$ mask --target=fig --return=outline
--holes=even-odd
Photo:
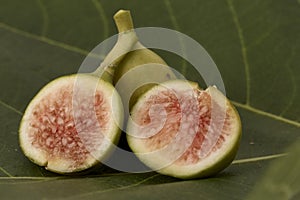
[[[115,68],[115,72],[114,74],[113,81],[122,99],[124,106],[127,106],[129,102],[129,110],[134,105],[139,96],[140,96],[152,87],[157,84],[170,80],[176,79],[176,76],[173,72],[172,68],[157,54],[151,50],[147,48],[139,41],[133,46],[131,51],[127,53],[125,57],[121,60]],[[118,27],[119,34],[123,31],[122,27]],[[127,111],[127,109],[124,110]]]
[[[41,166],[45,166],[48,170],[59,173],[64,173],[77,172],[92,167],[107,156],[112,150],[112,143],[116,144],[120,136],[119,125],[122,124],[122,114],[123,110],[120,98],[112,85],[94,76],[82,74],[76,74],[58,78],[46,85],[34,98],[27,107],[21,122],[19,133],[21,147],[25,155],[35,163]],[[81,82],[79,87],[76,82]]]
[[[198,178],[210,176],[219,172],[228,166],[234,158],[237,152],[241,135],[241,123],[239,115],[235,108],[230,102],[215,86],[211,86],[204,90],[200,89],[196,83],[182,80],[172,80],[155,86],[148,90],[144,95],[140,96],[130,113],[131,117],[128,121],[127,128],[127,140],[131,149],[142,162],[152,169],[162,174],[184,179]]]
[[[58,78],[52,81],[42,88],[38,93],[31,101],[27,107],[21,121],[19,129],[19,140],[21,148],[26,156],[35,163],[51,171],[59,173],[69,173],[81,171],[89,168],[98,164],[101,160],[106,158],[113,149],[114,144],[118,142],[120,135],[120,127],[123,122],[123,106],[119,95],[111,83],[115,65],[121,60],[138,40],[132,27],[132,21],[129,11],[121,10],[114,16],[118,27],[124,31],[118,35],[118,41],[95,72],[87,74],[75,74]]]

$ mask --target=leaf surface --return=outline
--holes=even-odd
[[[253,195],[259,195],[260,180],[270,181],[279,171],[274,170],[287,151],[286,147],[299,139],[300,127],[300,67],[299,53],[300,49],[300,3],[296,0],[285,1],[263,0],[213,0],[209,1],[199,0],[182,1],[178,0],[154,0],[149,2],[116,0],[112,1],[84,0],[28,0],[24,1],[10,0],[0,0],[0,121],[0,199],[56,199],[61,198],[80,199],[84,198],[135,199],[173,198],[180,199],[243,199],[254,190]],[[240,148],[234,163],[217,176],[205,179],[183,181],[154,173],[131,174],[117,172],[104,167],[87,175],[75,176],[61,176],[49,172],[33,164],[22,154],[18,142],[18,129],[20,120],[27,105],[40,88],[56,77],[77,72],[81,63],[91,49],[104,40],[117,32],[111,16],[120,8],[131,9],[136,27],[146,27],[151,26],[175,29],[193,38],[205,48],[217,64],[225,84],[227,96],[233,101],[241,116],[243,127],[243,134]],[[189,79],[198,80],[190,66],[171,55],[162,52],[162,55],[170,65],[185,74]],[[288,180],[280,179],[285,190],[299,196],[293,184],[284,184]],[[299,180],[299,170],[292,170],[288,177],[298,177],[295,182]],[[274,158],[274,168],[271,167]]]

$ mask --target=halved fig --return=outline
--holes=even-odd
[[[205,90],[201,90],[196,83],[189,82],[181,80],[167,81],[163,84],[155,86],[144,94],[133,107],[131,111],[131,118],[128,122],[127,127],[127,137],[129,145],[138,158],[149,167],[156,171],[163,174],[185,179],[210,176],[217,173],[225,168],[231,163],[235,156],[238,148],[241,135],[241,122],[237,111],[225,96],[214,86],[209,87]]]
[[[20,145],[25,155],[35,163],[41,166],[45,166],[48,170],[60,173],[67,173],[81,171],[95,165],[107,156],[114,149],[112,143],[117,143],[120,136],[119,126],[123,124],[123,109],[120,98],[115,89],[111,84],[91,75],[79,74],[62,77],[54,80],[45,86],[34,98],[27,107],[22,119],[19,130],[19,135]]]
[[[68,173],[81,171],[90,168],[105,159],[114,147],[119,139],[124,115],[121,100],[115,89],[111,84],[114,73],[114,68],[125,56],[137,42],[137,37],[133,28],[130,12],[126,10],[120,10],[114,16],[117,27],[124,32],[118,34],[118,39],[116,43],[97,69],[91,73],[66,76],[55,79],[44,87],[32,100],[29,104],[20,123],[19,134],[20,145],[25,155],[34,162],[39,165],[44,166],[49,170],[59,173]]]

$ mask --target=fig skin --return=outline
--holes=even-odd
[[[116,68],[114,78],[114,84],[116,85],[121,78],[123,84],[118,85],[117,88],[122,98],[128,100],[124,97],[132,92],[129,90],[134,86],[139,86],[132,94],[129,100],[129,110],[135,104],[138,98],[142,95],[148,90],[154,86],[160,83],[171,80],[176,79],[176,75],[174,74],[172,70],[162,58],[152,51],[143,46],[139,41],[133,48],[138,48],[130,52],[125,56]],[[140,70],[138,74],[132,73],[136,69]],[[148,80],[154,83],[147,83]],[[123,102],[124,104],[128,102]]]
[[[231,136],[227,138],[227,142],[223,149],[221,147],[219,153],[218,150],[214,152],[201,160],[199,162],[183,166],[176,165],[176,160],[166,166],[159,167],[164,160],[167,160],[167,158],[160,157],[160,155],[154,156],[150,158],[148,157],[144,157],[142,153],[147,153],[147,147],[141,140],[147,140],[147,138],[143,139],[137,139],[133,136],[131,134],[135,132],[132,123],[132,121],[128,121],[127,128],[127,140],[130,147],[140,160],[146,165],[159,173],[170,176],[182,179],[189,179],[202,178],[212,176],[218,173],[226,168],[232,162],[236,155],[239,147],[242,131],[241,123],[239,115],[235,108],[225,96],[214,87],[208,87],[215,93],[217,97],[223,99],[225,98],[227,107],[230,111],[230,116],[232,116],[234,120],[234,127],[232,130]],[[156,94],[151,92],[159,89],[161,86],[158,85],[152,88],[148,91],[142,96],[140,98],[134,106],[131,111],[132,120],[134,121],[135,113],[145,104],[143,104],[151,94]],[[178,80],[173,81],[169,81],[162,84],[164,86],[178,88],[183,82],[187,83],[186,81]],[[199,88],[196,83],[189,82],[192,88]],[[155,151],[159,149],[153,150]]]

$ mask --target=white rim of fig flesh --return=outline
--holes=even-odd
[[[236,153],[241,133],[241,125],[239,116],[237,112],[224,95],[214,86],[209,87],[205,90],[200,90],[197,84],[181,80],[164,82],[164,84],[153,87],[140,98],[131,111],[131,118],[128,122],[127,129],[127,136],[129,145],[136,154],[139,159],[154,170],[169,175],[182,178],[189,177],[200,174],[206,175],[205,171],[207,171],[215,167],[217,171],[221,170],[230,164]],[[218,166],[222,161],[225,162],[224,166]]]
[[[120,98],[112,85],[94,76],[82,74],[60,77],[46,85],[34,98],[28,106],[23,116],[20,127],[19,132],[20,145],[27,157],[40,166],[45,166],[48,170],[60,173],[66,173],[80,171],[93,166],[103,159],[105,159],[113,149],[112,143],[117,143],[120,135],[119,127],[123,122],[123,110]]]

